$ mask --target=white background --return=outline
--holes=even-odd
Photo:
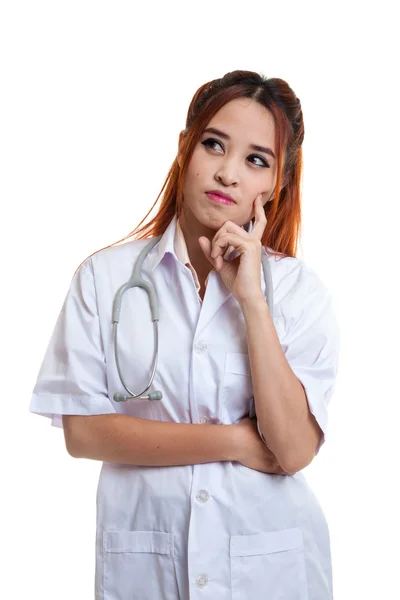
[[[157,196],[177,150],[179,131],[184,128],[188,105],[199,85],[235,69],[247,69],[287,80],[301,100],[305,119],[303,233],[299,256],[314,268],[333,293],[342,336],[341,364],[336,391],[330,406],[329,440],[305,473],[322,506],[330,526],[336,600],[400,598],[399,561],[398,423],[399,419],[399,243],[399,96],[395,2],[205,2],[138,3],[134,2],[13,0],[0,5],[0,92],[1,208],[2,421],[1,434],[2,593],[8,600],[30,597],[85,600],[93,597],[94,575],[95,496],[100,462],[74,459],[66,453],[62,430],[50,426],[50,421],[28,412],[31,393],[47,345],[75,269],[86,256],[128,234],[145,215]]]

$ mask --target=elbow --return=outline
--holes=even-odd
[[[323,440],[323,433],[320,427],[312,416],[312,432],[308,435],[303,437],[303,441],[298,443],[297,447],[286,449],[286,453],[283,457],[279,457],[282,459],[281,466],[289,475],[293,475],[310,465],[315,457],[320,446]]]
[[[75,443],[70,439],[66,436],[65,437],[65,446],[68,453],[72,458],[81,458],[82,456],[80,452],[79,451],[77,444]]]
[[[281,465],[286,474],[292,476],[301,471],[304,467],[300,465],[297,462],[296,464],[292,463],[286,463],[283,465]]]
[[[63,415],[62,418],[63,425],[65,446],[68,453],[71,457],[76,458],[81,458],[82,455],[79,449],[79,445],[77,442],[78,435],[76,430],[77,428],[76,417],[69,415]]]
[[[308,457],[301,456],[300,457],[298,453],[296,456],[292,456],[283,461],[282,468],[288,475],[294,475],[308,466],[312,461],[313,457]]]
[[[301,469],[299,465],[299,461],[297,460],[295,461],[291,459],[289,461],[287,458],[283,458],[281,457],[278,461],[282,469],[286,474],[291,476],[296,474]]]
[[[66,449],[69,455],[73,458],[79,458],[78,454],[76,453],[74,449],[71,448],[71,446],[66,444]]]

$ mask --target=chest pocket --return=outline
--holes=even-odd
[[[302,533],[299,527],[269,532],[264,532],[257,534],[232,536],[230,542],[232,600],[243,600],[248,598],[252,600],[282,600],[308,600],[308,595]]]
[[[225,366],[222,387],[223,411],[222,418],[223,422],[234,424],[238,422],[243,418],[248,415],[253,395],[253,390],[249,358],[248,353],[227,352],[225,358]]]
[[[104,531],[104,600],[126,600],[130,598],[137,598],[141,600],[168,600],[179,597],[176,576],[174,558],[174,535],[166,532],[120,530],[122,531]]]

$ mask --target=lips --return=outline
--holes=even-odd
[[[231,201],[221,196],[210,193],[206,193],[206,194],[211,201],[216,204],[222,205],[233,206],[234,202]]]
[[[212,190],[205,193],[213,200],[219,201],[230,204],[235,203],[235,200],[228,194],[223,193],[217,190]]]

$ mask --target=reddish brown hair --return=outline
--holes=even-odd
[[[152,207],[136,228],[123,238],[101,249],[105,249],[131,238],[143,239],[162,235],[175,215],[180,216],[184,199],[182,191],[185,174],[194,150],[203,132],[211,118],[228,102],[240,98],[251,98],[266,108],[273,115],[275,127],[275,145],[277,160],[277,178],[274,198],[263,207],[268,221],[262,240],[262,245],[286,256],[295,257],[301,228],[301,202],[302,144],[304,136],[303,117],[300,102],[285,80],[274,78],[267,78],[256,72],[237,70],[226,74],[222,78],[210,81],[199,88],[193,97],[188,110],[185,129],[179,152],[181,160],[181,168],[178,163],[178,155],[174,160],[158,196]],[[146,224],[145,221],[163,195],[156,215]]]

